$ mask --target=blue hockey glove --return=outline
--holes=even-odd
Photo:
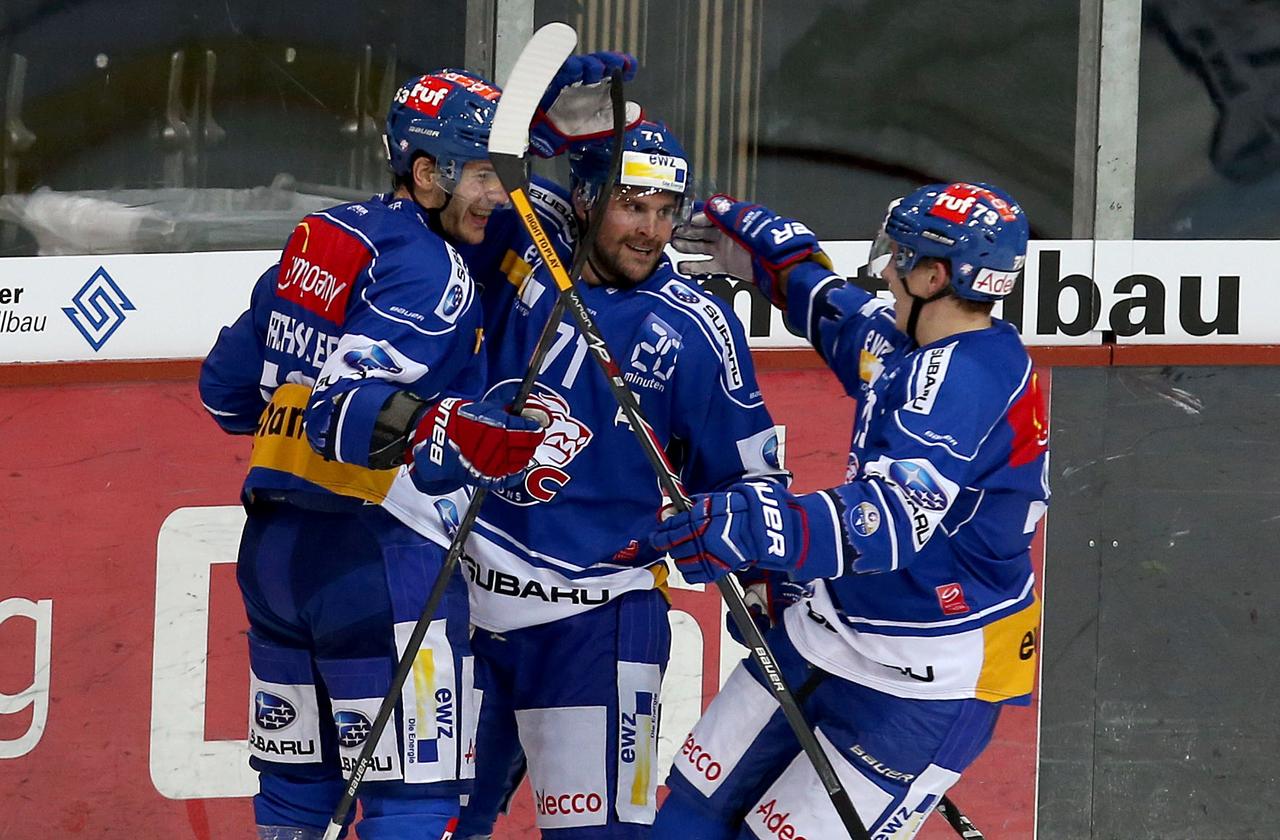
[[[723,272],[753,282],[774,305],[781,307],[785,305],[785,295],[779,277],[784,270],[805,259],[813,259],[829,270],[833,267],[830,260],[820,248],[817,237],[803,222],[778,215],[762,205],[736,200],[720,193],[707,201],[703,211],[706,221],[720,233],[719,237],[704,229],[698,233],[706,242],[706,248],[701,252],[709,254],[725,268]],[[690,237],[697,230],[691,221]],[[680,245],[674,245],[678,250],[691,253]]]
[[[520,415],[513,415],[500,403],[446,398],[430,408],[419,421],[411,438],[406,458],[414,484],[421,491],[435,495],[451,492],[464,484],[478,487],[499,488],[512,486],[520,481],[523,473],[544,438],[551,418],[541,409],[528,408]]]
[[[744,601],[759,632],[763,634],[781,621],[783,610],[805,597],[812,592],[808,585],[790,580],[784,573],[764,570],[757,568],[750,568],[736,573],[744,591]],[[726,613],[726,626],[731,637],[740,644],[746,645],[739,628],[730,615]]]
[[[612,70],[621,68],[624,82],[633,79],[638,65],[636,59],[629,54],[617,52],[599,52],[567,58],[550,83],[530,126],[530,150],[539,157],[549,158],[561,154],[574,144],[609,135],[614,128],[608,78]],[[627,102],[625,120],[628,130],[642,119],[643,111],[635,102]]]
[[[786,490],[771,482],[752,481],[735,485],[727,492],[694,496],[692,510],[668,518],[648,537],[651,550],[659,556],[670,555],[687,581],[695,583],[713,582],[733,571],[756,565],[768,569],[786,570],[802,564],[807,550],[807,514]]]

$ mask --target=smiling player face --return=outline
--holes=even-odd
[[[452,189],[450,199],[441,212],[440,221],[446,232],[454,239],[471,244],[478,244],[483,241],[488,220],[494,210],[507,204],[509,199],[489,161],[470,161],[465,164],[461,176]]]
[[[640,283],[652,273],[673,233],[680,198],[672,192],[619,186],[604,208],[605,216],[593,245],[587,270],[588,280],[594,284],[628,286]]]

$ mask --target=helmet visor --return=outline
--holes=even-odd
[[[892,259],[900,275],[904,275],[914,267],[914,252],[893,240],[888,234],[887,229],[893,212],[904,199],[901,197],[891,200],[887,206],[884,219],[873,241],[868,258],[868,275],[880,279],[884,279],[884,272]],[[894,244],[899,245],[895,251]]]
[[[873,240],[868,257],[867,271],[870,276],[879,279],[885,279],[884,272],[893,256],[893,243],[882,226]]]
[[[651,187],[620,184],[615,187],[612,198],[615,203],[639,208],[643,207],[654,215],[657,222],[677,227],[688,222],[692,214],[692,202],[679,192]],[[655,196],[662,200],[655,202],[641,201],[650,196]]]
[[[899,277],[905,277],[919,262],[917,251],[893,240],[882,228],[873,241],[868,258],[868,276],[880,279],[886,279],[884,273],[891,261]]]
[[[510,204],[510,198],[489,161],[485,160],[473,160],[460,167],[454,161],[447,169],[437,168],[433,176],[436,184],[457,201],[461,201],[478,208],[493,209],[504,207]]]

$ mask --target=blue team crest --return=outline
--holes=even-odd
[[[367,347],[350,350],[344,354],[343,359],[346,364],[367,374],[373,371],[384,371],[391,374],[401,374],[402,369],[385,349],[376,343]]]
[[[293,723],[298,717],[298,713],[295,707],[286,699],[264,691],[258,691],[255,695],[255,722],[261,729],[272,731],[283,729]]]
[[[366,716],[356,710],[339,710],[334,712],[334,720],[338,733],[338,740],[341,746],[349,749],[359,747],[366,739],[371,729],[371,723]]]
[[[890,468],[889,477],[914,504],[926,510],[935,511],[945,510],[947,506],[947,497],[934,478],[924,466],[908,461],[895,461]]]

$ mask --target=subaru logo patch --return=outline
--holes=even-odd
[[[947,504],[946,495],[923,466],[909,462],[897,461],[892,464],[889,473],[889,478],[900,487],[909,499],[925,510],[936,511],[946,510]]]
[[[358,711],[350,710],[339,710],[334,713],[334,719],[338,732],[338,739],[341,746],[347,748],[359,747],[367,738],[371,729],[371,721]]]
[[[462,286],[458,285],[454,285],[448,289],[445,296],[443,312],[446,317],[455,314],[458,310],[462,303],[464,298],[464,290]]]
[[[282,729],[290,725],[297,719],[298,713],[294,706],[284,698],[262,691],[258,691],[255,696],[255,721],[260,728],[269,731],[274,731]]]
[[[686,303],[693,304],[699,303],[701,299],[695,292],[676,284],[671,284],[671,293],[678,299]]]
[[[762,456],[766,464],[774,469],[781,469],[778,454],[779,443],[777,434],[775,432],[764,444],[762,451]]]
[[[442,498],[434,501],[434,506],[439,516],[447,534],[451,537],[455,535],[460,526],[459,514],[456,504],[451,500],[447,498]]]
[[[394,374],[402,373],[402,369],[384,348],[378,345],[371,345],[365,348],[355,349],[347,351],[343,358],[348,365],[354,368],[365,371],[381,370]]]

